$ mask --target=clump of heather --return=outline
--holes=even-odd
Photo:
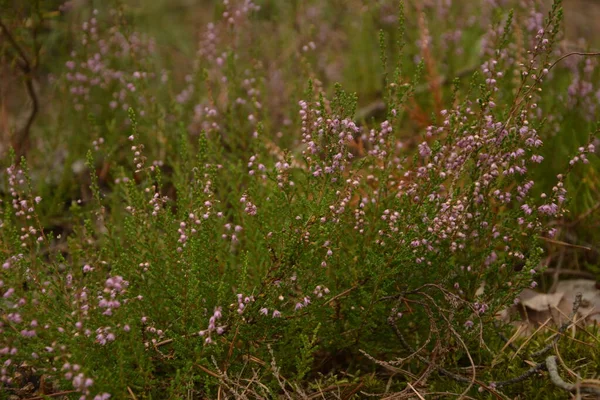
[[[78,399],[105,399],[129,396],[162,398],[235,396],[247,390],[259,399],[308,392],[313,384],[364,371],[378,375],[377,365],[400,365],[412,342],[426,360],[450,371],[460,371],[475,352],[485,365],[468,390],[496,390],[489,382],[508,378],[496,364],[498,312],[518,302],[522,290],[544,284],[540,276],[548,265],[546,242],[559,243],[557,223],[568,218],[575,193],[570,177],[597,163],[593,125],[571,142],[572,155],[547,153],[575,109],[590,119],[597,107],[594,61],[566,57],[567,67],[555,61],[562,57],[559,24],[563,15],[557,1],[545,18],[534,2],[518,2],[511,13],[502,8],[511,2],[482,1],[481,15],[468,19],[457,18],[457,5],[439,0],[437,9],[420,8],[412,26],[401,8],[385,2],[340,12],[341,34],[349,35],[358,17],[380,43],[378,51],[337,55],[345,47],[361,47],[348,37],[337,37],[330,19],[336,8],[317,1],[297,11],[287,4],[225,0],[215,7],[215,19],[200,29],[198,49],[185,72],[154,63],[155,40],[133,30],[124,9],[92,11],[82,24],[56,87],[70,93],[68,114],[85,139],[86,154],[71,147],[68,158],[80,160],[79,193],[67,198],[60,227],[41,212],[53,208],[37,191],[39,172],[12,156],[3,167],[0,223],[0,388],[17,393],[25,384],[25,369],[47,382],[33,391],[50,395],[63,391]],[[382,115],[361,114],[360,96],[330,82],[332,57],[347,65],[338,69],[377,72],[382,79],[373,88]],[[271,49],[260,34],[275,16],[282,19],[278,46],[293,18],[324,22],[306,31],[302,23],[286,58]],[[477,62],[470,76],[444,86],[440,75],[459,76],[460,55],[470,60],[476,53]],[[557,166],[550,176],[544,174],[548,161]],[[409,359],[407,368],[419,367],[420,358]],[[560,92],[566,101],[556,105],[553,95]],[[397,390],[405,385],[401,379],[388,385]],[[475,36],[481,45],[477,50],[468,41]],[[386,388],[375,380],[369,390]]]
[[[64,77],[68,84],[68,89],[75,111],[85,111],[86,107],[95,108],[94,114],[103,115],[111,109],[114,116],[115,110],[127,111],[129,107],[134,105],[140,109],[139,113],[143,116],[146,112],[143,106],[148,106],[152,99],[146,97],[144,92],[141,88],[157,78],[155,74],[146,72],[144,61],[151,54],[156,51],[154,41],[138,33],[134,32],[127,35],[123,33],[118,22],[119,14],[115,9],[111,11],[110,18],[115,20],[116,24],[107,26],[98,20],[99,11],[94,9],[90,18],[81,24],[80,38],[81,48],[72,51],[70,55],[71,59],[65,62],[66,72]],[[110,95],[111,99],[108,104],[94,103],[93,99],[102,99],[101,95],[92,92],[100,91]],[[161,80],[166,80],[166,76],[162,76]]]

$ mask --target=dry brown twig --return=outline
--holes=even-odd
[[[128,392],[133,400],[138,400],[137,397],[129,386],[127,386],[127,388]]]
[[[402,346],[413,354],[417,359],[436,370],[440,374],[448,377],[458,382],[469,384],[469,388],[476,383],[498,398],[502,398],[496,391],[489,387],[483,382],[476,380],[474,364],[469,353],[469,357],[472,363],[472,367],[473,375],[469,378],[463,376],[452,372],[438,365],[433,361],[419,354],[412,347],[406,340],[404,336],[396,324],[396,318],[393,312],[388,319],[388,323],[392,328],[394,332],[399,339]],[[454,336],[459,335],[455,330],[451,329]],[[460,337],[459,340],[464,347],[467,347]],[[448,324],[450,321],[444,317],[443,317]],[[432,319],[433,315],[428,313]],[[433,322],[433,326],[435,326],[435,322]],[[402,296],[401,297],[397,300],[401,300]],[[429,296],[430,299],[433,299]]]
[[[476,367],[473,359],[469,351],[468,347],[462,338],[454,328],[450,320],[446,315],[447,314],[441,311],[440,315],[445,321],[448,328],[459,342],[465,351],[469,360],[471,367],[472,375],[468,386],[459,398],[463,398],[468,392],[472,388],[476,381]],[[423,293],[426,298],[440,310],[443,310],[429,294]],[[439,285],[434,286],[439,289]]]
[[[561,358],[561,363],[569,373],[577,378],[578,384],[570,384],[558,379],[556,363],[557,356],[551,356],[540,362],[530,363],[531,367],[520,375],[510,379],[493,383],[489,387],[484,383],[476,379],[476,369],[473,361],[469,354],[471,365],[472,376],[469,378],[459,374],[449,371],[442,367],[433,360],[419,354],[424,348],[415,351],[408,342],[396,324],[396,309],[394,309],[387,321],[399,339],[402,346],[412,354],[409,358],[416,358],[441,374],[461,383],[468,383],[469,387],[459,397],[467,399],[467,394],[473,384],[477,384],[498,398],[502,398],[502,394],[494,389],[522,382],[545,370],[553,370],[551,380],[556,386],[572,392],[579,390],[579,393],[600,394],[600,387],[595,387],[599,382],[591,380],[581,380],[577,374],[568,368]],[[576,297],[568,321],[561,326],[550,343],[540,350],[531,354],[530,357],[539,357],[545,354],[552,348],[556,348],[559,339],[569,327],[579,322],[575,317],[582,301],[582,296],[579,292]],[[452,335],[460,342],[462,347],[468,352],[467,346],[458,333],[451,327],[451,318],[442,312],[441,317],[447,324]],[[419,291],[425,287],[421,287],[417,290],[412,290],[410,294],[419,294],[439,310],[443,310],[430,295]],[[412,387],[408,386],[403,392],[395,393],[393,398],[404,398],[406,393]],[[412,299],[411,302],[426,306],[426,312],[432,319],[433,315],[426,304]],[[398,304],[405,300],[406,292],[394,297]],[[514,354],[518,354],[524,346],[521,346]],[[436,285],[428,285],[436,287],[444,292],[444,290]],[[435,321],[431,321],[432,327],[436,326]],[[411,391],[413,398],[415,393]],[[434,350],[431,354],[435,354]]]
[[[10,44],[17,54],[19,61],[19,68],[23,75],[28,95],[32,103],[32,108],[24,126],[13,140],[12,146],[19,157],[25,154],[29,146],[31,127],[39,110],[39,101],[34,87],[33,76],[36,64],[31,62],[25,52],[19,44],[14,38],[11,32],[0,18],[0,30],[7,39]]]
[[[558,372],[558,367],[556,362],[557,356],[548,356],[545,361],[545,364],[547,368],[551,382],[556,386],[564,390],[571,392],[577,392],[581,393],[592,394],[600,396],[600,387],[595,386],[581,386],[587,381],[580,381],[576,384],[571,384],[564,381]]]

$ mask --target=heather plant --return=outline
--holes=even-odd
[[[542,274],[552,261],[553,246],[561,245],[561,221],[590,208],[597,175],[595,116],[599,102],[594,53],[566,53],[561,38],[562,10],[558,1],[544,15],[535,2],[482,1],[469,18],[460,18],[460,5],[441,0],[428,5],[384,1],[340,10],[338,2],[290,2],[225,0],[214,6],[214,18],[199,30],[199,44],[187,65],[179,65],[149,34],[135,30],[144,23],[125,2],[81,12],[63,6],[61,12],[82,27],[71,32],[73,44],[51,80],[60,118],[45,116],[53,125],[40,130],[40,146],[60,149],[44,160],[8,153],[2,179],[0,311],[1,396],[62,396],[87,399],[134,398],[357,398],[369,395],[411,397],[426,380],[430,390],[465,396],[509,397],[525,390],[531,398],[560,398],[564,391],[598,394],[590,382],[566,387],[537,376],[544,370],[558,374],[542,333],[526,343],[518,361],[505,356],[507,327],[498,321],[497,314],[519,301],[522,290],[544,284]],[[581,338],[562,355],[568,362],[577,360],[599,333],[582,327]],[[582,380],[593,378],[600,356],[594,349],[587,364],[577,368]],[[57,160],[63,165],[55,177],[42,169]],[[358,23],[365,38],[351,36]],[[590,182],[585,190],[578,182],[583,175]]]

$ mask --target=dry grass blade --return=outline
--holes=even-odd
[[[75,390],[70,390],[68,391],[64,391],[50,394],[46,394],[42,396],[38,396],[29,398],[26,400],[44,400],[48,398],[51,398],[61,396],[65,396],[70,394],[77,393],[77,391]]]
[[[563,246],[576,248],[583,249],[590,251],[594,250],[590,247],[572,244],[567,242],[562,241],[540,236],[539,238],[547,242]]]
[[[545,327],[547,326],[552,319],[550,318],[540,325],[536,331],[531,334],[521,345],[511,358],[511,360],[515,360],[514,359],[520,352],[537,334],[539,332]]]
[[[565,364],[564,360],[563,360],[558,347],[556,343],[553,343],[553,348],[558,360],[563,367],[569,374],[572,378],[579,380],[583,379],[582,378],[582,377],[577,374]]]
[[[407,386],[417,395],[419,399],[424,400],[426,399],[412,386],[410,382],[407,382]]]
[[[129,386],[127,386],[127,390],[133,400],[138,400],[137,397]]]
[[[500,351],[498,356],[492,361],[492,365],[496,364],[499,357],[506,349],[508,347],[512,347],[513,342],[520,336],[522,332],[526,327],[525,325],[521,324],[522,325],[518,325],[517,329],[511,337],[507,340],[505,344]],[[517,348],[517,350],[515,352],[519,350]]]
[[[221,377],[216,373],[203,366],[199,364],[194,364],[195,366],[211,376],[218,379]]]

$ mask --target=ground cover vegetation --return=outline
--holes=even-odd
[[[575,294],[562,321],[519,335],[510,321],[523,317],[505,311],[518,306],[524,288],[547,292],[567,275],[598,277],[598,128],[600,57],[584,43],[566,43],[562,31],[563,11],[559,0],[545,6],[536,1],[333,1],[227,0],[203,3],[123,1],[3,1],[0,17],[0,57],[5,81],[2,96],[2,171],[0,175],[0,399],[249,399],[466,398],[509,399],[592,398],[599,394],[600,336],[592,315],[580,315],[586,294]]]

